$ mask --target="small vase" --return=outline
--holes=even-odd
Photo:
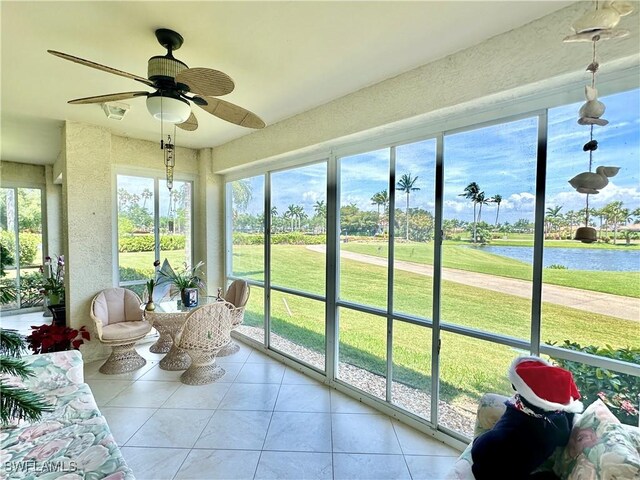
[[[66,309],[65,304],[60,304],[56,305],[51,305],[47,307],[51,312],[53,316],[52,325],[66,326]]]
[[[155,305],[153,301],[151,300],[146,303],[145,308],[146,311],[154,311],[155,309]]]
[[[181,290],[181,298],[182,302],[185,307],[190,308],[194,307],[198,305],[198,288],[186,288]]]

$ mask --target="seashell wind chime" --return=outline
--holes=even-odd
[[[597,1],[595,1],[596,10],[588,12],[573,23],[572,28],[575,33],[565,38],[563,42],[592,42],[592,60],[585,70],[591,73],[591,85],[585,86],[585,92],[586,102],[580,107],[578,124],[590,126],[590,139],[583,147],[583,151],[589,152],[589,170],[573,177],[569,182],[576,191],[582,194],[586,194],[585,226],[578,228],[574,238],[585,243],[591,243],[597,240],[596,230],[589,226],[589,195],[598,194],[609,182],[609,178],[615,176],[619,172],[619,167],[609,166],[598,166],[593,173],[593,153],[598,147],[598,142],[593,137],[594,125],[603,126],[608,124],[607,120],[601,118],[606,109],[605,105],[599,100],[595,82],[599,64],[597,60],[596,49],[598,41],[624,37],[629,34],[628,30],[615,28],[620,21],[621,17],[630,14],[634,9],[631,1],[606,1],[600,9]]]

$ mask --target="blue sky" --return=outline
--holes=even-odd
[[[496,194],[501,194],[500,221],[514,222],[523,217],[533,221],[535,200],[535,166],[537,135],[537,117],[455,134],[444,138],[445,164],[444,217],[470,221],[474,218],[472,204],[459,195],[470,182],[477,182],[488,198]],[[614,200],[622,200],[626,208],[634,209],[640,207],[640,89],[600,98],[608,108],[603,116],[610,122],[608,126],[594,128],[594,136],[600,147],[594,152],[593,170],[600,165],[621,167],[620,171],[599,194],[590,196],[590,206],[598,208]],[[549,131],[546,206],[563,205],[562,212],[584,208],[585,196],[574,191],[567,181],[574,176],[588,170],[589,155],[581,149],[589,139],[589,127],[577,124],[580,103],[549,109]],[[377,210],[370,200],[372,195],[388,187],[389,148],[341,159],[341,205],[356,204],[362,209]],[[326,164],[320,164],[272,174],[273,203],[281,214],[292,204],[302,205],[311,217],[315,201],[325,199]],[[397,179],[405,172],[419,177],[415,185],[421,189],[411,194],[410,205],[434,211],[435,140],[430,140],[397,147],[396,154]],[[254,197],[247,209],[253,213],[262,212],[263,176],[249,180],[253,187]],[[491,204],[483,207],[483,219],[491,224],[495,221],[496,207]],[[404,209],[405,195],[396,198],[396,206]]]

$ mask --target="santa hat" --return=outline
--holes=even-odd
[[[521,396],[531,404],[546,411],[562,411],[576,413],[582,412],[583,404],[577,400],[581,397],[570,371],[552,365],[542,358],[531,356],[515,358],[509,370],[509,378],[514,387]]]

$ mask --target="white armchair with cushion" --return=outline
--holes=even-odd
[[[94,322],[98,338],[101,343],[112,347],[113,351],[105,363],[100,367],[99,371],[104,374],[118,374],[134,371],[146,365],[146,360],[138,354],[134,347],[136,342],[146,336],[151,329],[151,324],[144,320],[141,305],[141,301],[137,294],[130,290],[122,288],[110,288],[102,291],[95,296],[91,305],[91,317]]]
[[[225,294],[224,298],[230,305],[232,321],[231,329],[235,329],[242,324],[246,307],[250,293],[250,288],[248,283],[243,280],[234,280],[230,285]],[[218,353],[219,357],[231,355],[239,351],[240,347],[237,343],[232,340],[231,342]]]

